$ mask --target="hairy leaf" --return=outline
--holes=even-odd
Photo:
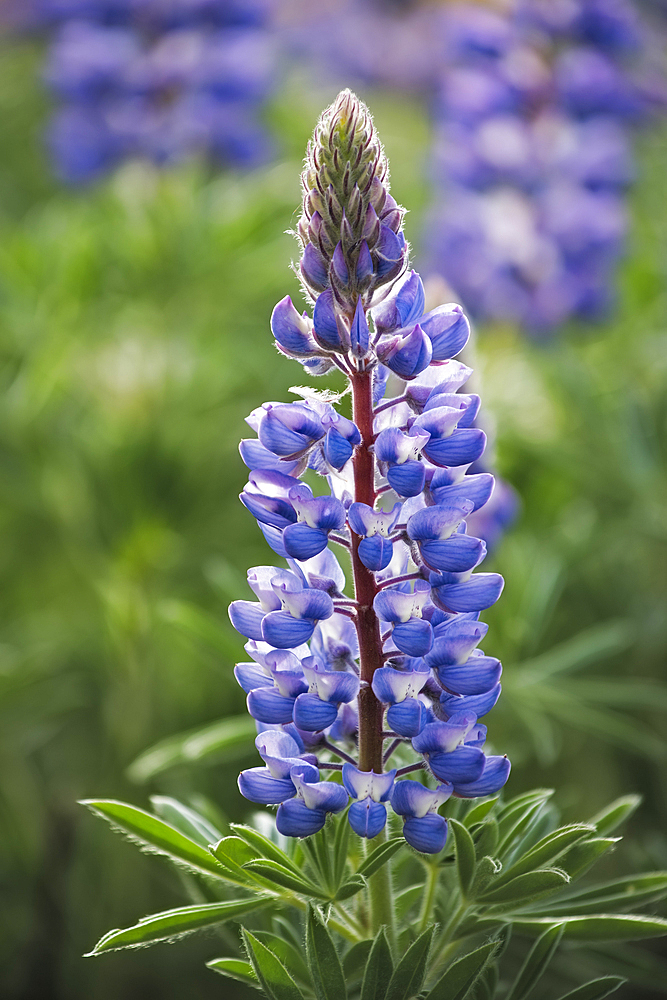
[[[316,914],[313,908],[309,907],[307,920],[306,937],[306,947],[308,963],[318,1000],[345,1000],[347,992],[343,970],[335,945],[327,928]]]
[[[594,980],[562,996],[559,1000],[602,1000],[620,988],[626,981],[623,977],[611,976],[606,976],[601,978]]]
[[[110,931],[100,939],[90,954],[92,956],[114,950],[142,947],[146,945],[168,940],[219,923],[237,919],[254,910],[267,906],[272,902],[271,897],[259,895],[249,899],[196,905],[169,910],[142,918],[137,924],[125,929],[117,929]]]
[[[502,865],[498,860],[489,856],[485,856],[477,863],[475,877],[470,892],[470,897],[474,899],[479,897],[485,890],[491,882],[502,870]]]
[[[336,893],[335,899],[341,901],[350,898],[355,895],[360,891],[365,888],[366,882],[363,876],[355,875],[340,886]]]
[[[667,919],[658,917],[630,914],[596,914],[588,916],[558,916],[555,921],[549,918],[527,918],[520,914],[512,918],[515,930],[520,933],[532,934],[540,934],[546,926],[558,922],[564,923],[564,937],[569,940],[590,941],[621,941],[640,940],[667,935]]]
[[[401,959],[391,978],[385,1000],[408,1000],[418,994],[421,989],[424,977],[434,929],[430,927],[418,937]]]
[[[221,839],[224,834],[212,825],[209,821],[194,810],[175,799],[170,797],[156,795],[149,798],[154,810],[160,817],[190,838],[201,844],[205,848]]]
[[[547,835],[525,854],[502,872],[498,879],[496,884],[503,884],[523,874],[551,864],[573,844],[596,831],[593,827],[582,824],[574,824],[559,829]]]
[[[220,878],[226,878],[227,874],[206,849],[154,815],[128,804],[113,800],[83,800],[81,804],[85,805],[95,814],[103,818],[148,850],[165,855],[174,861],[197,871]]]
[[[597,862],[599,858],[609,850],[614,848],[621,838],[592,838],[574,844],[566,853],[559,858],[558,863],[573,878],[581,875]]]
[[[454,819],[449,820],[454,836],[456,855],[456,862],[457,872],[462,894],[465,898],[469,893],[474,877],[476,864],[475,845],[471,835],[466,827]]]
[[[252,968],[264,991],[271,1000],[303,1000],[302,994],[291,976],[277,957],[257,938],[246,929],[242,927],[241,932],[243,940]]]
[[[363,981],[361,993],[361,1000],[384,1000],[393,972],[393,962],[384,927],[382,927],[374,939],[364,971]]]
[[[230,827],[238,837],[244,840],[254,851],[254,857],[261,856],[267,859],[272,860],[290,869],[297,875],[301,875],[299,868],[294,864],[287,854],[269,839],[253,828],[245,825],[231,823]]]
[[[223,957],[223,958],[214,959],[206,963],[207,967],[227,977],[254,987],[259,989],[259,983],[250,963],[240,959]]]
[[[497,942],[491,941],[472,952],[460,958],[450,966],[427,995],[426,1000],[465,1000],[470,994],[497,950]]]
[[[384,842],[375,847],[362,863],[358,869],[356,874],[369,877],[377,871],[387,862],[388,862],[401,847],[405,846],[405,840],[401,837],[397,837]]]
[[[562,888],[569,880],[569,875],[556,867],[522,874],[511,880],[498,885],[497,882],[492,883],[489,889],[478,897],[478,902],[486,904],[495,904],[512,903],[529,900]]]
[[[524,1000],[545,972],[559,944],[563,934],[563,925],[555,924],[546,930],[537,940],[528,955],[520,971],[505,1000]]]
[[[641,803],[641,795],[627,795],[616,800],[599,812],[589,820],[590,824],[595,826],[597,834],[604,837],[612,833],[635,812]]]
[[[469,829],[475,824],[482,822],[493,809],[498,801],[498,796],[480,801],[470,808],[463,820],[464,825]]]
[[[327,901],[331,897],[312,883],[295,874],[289,869],[282,865],[270,860],[260,858],[249,861],[243,866],[244,870],[249,871],[260,876],[266,880],[287,889],[309,897]]]

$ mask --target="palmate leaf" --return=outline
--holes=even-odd
[[[469,829],[474,825],[483,821],[494,808],[500,797],[496,796],[478,802],[469,809],[462,821],[465,826]]]
[[[87,957],[101,954],[108,951],[143,947],[150,944],[169,940],[220,923],[238,919],[253,911],[268,906],[272,901],[271,897],[258,894],[252,898],[218,903],[196,905],[169,910],[142,918],[137,924],[128,928],[112,930],[102,937]]]
[[[427,995],[426,1000],[466,1000],[480,979],[488,965],[498,950],[498,941],[491,941],[472,952],[460,958],[451,965]]]
[[[165,855],[174,861],[198,872],[224,879],[227,877],[225,869],[220,866],[210,852],[172,826],[155,816],[131,805],[114,800],[82,800],[81,804],[85,805],[95,814],[105,819],[145,849],[157,853]]]
[[[244,945],[254,973],[262,988],[270,1000],[303,1000],[303,995],[294,980],[280,960],[256,937],[243,927],[241,931]]]
[[[347,990],[342,966],[333,940],[327,928],[315,912],[309,905],[306,930],[306,949],[308,964],[318,1000],[346,1000]]]
[[[214,827],[207,819],[194,810],[175,799],[170,797],[156,795],[149,798],[154,810],[160,817],[190,838],[206,848],[211,844],[215,843],[223,837],[223,832]]]
[[[268,838],[253,828],[245,825],[232,823],[230,827],[235,835],[245,841],[253,850],[255,857],[261,856],[269,860],[276,862],[293,871],[295,875],[302,877],[302,873],[289,856]]]
[[[209,758],[220,760],[237,758],[248,754],[256,734],[256,726],[251,717],[246,715],[227,718],[201,728],[172,736],[145,751],[128,767],[127,774],[131,781],[142,784],[158,774],[178,764],[189,764]]]
[[[547,801],[553,794],[553,790],[537,790],[518,797],[498,811],[499,834],[500,838],[497,850],[500,858],[504,857],[506,853],[520,838],[543,809]]]
[[[330,895],[302,877],[296,875],[288,868],[274,861],[258,858],[250,861],[243,865],[243,869],[261,877],[268,882],[274,883],[282,887],[310,898],[326,901],[330,899]]]
[[[608,851],[613,850],[621,838],[592,838],[577,842],[563,855],[559,856],[558,863],[572,878],[577,878],[584,873],[598,861],[600,857]]]

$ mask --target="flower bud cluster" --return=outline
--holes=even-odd
[[[456,359],[470,333],[465,316],[456,304],[425,312],[421,277],[408,268],[398,208],[388,223],[379,221],[400,247],[400,275],[359,227],[359,204],[377,218],[376,205],[390,206],[386,164],[366,107],[345,91],[322,118],[309,153],[307,201],[312,193],[332,190],[329,204],[340,206],[340,219],[350,218],[352,239],[329,240],[338,207],[309,229],[317,208],[300,233],[304,285],[315,300],[313,316],[299,314],[288,298],[278,304],[270,321],[279,351],[305,365],[335,364],[349,376],[354,401],[354,422],[313,391],[292,403],[268,402],[253,412],[247,422],[257,436],[243,441],[239,450],[250,471],[241,497],[284,567],[256,566],[247,574],[255,599],[233,601],[228,613],[235,628],[246,638],[249,661],[236,665],[235,676],[247,695],[248,710],[258,723],[256,745],[265,765],[241,772],[239,788],[251,802],[278,805],[277,830],[288,836],[307,836],[322,828],[328,815],[347,808],[350,825],[359,836],[374,838],[387,824],[387,804],[403,819],[404,836],[417,850],[436,853],[445,845],[447,822],[437,811],[449,796],[487,796],[503,786],[509,774],[509,760],[483,751],[487,728],[480,722],[501,694],[499,661],[477,649],[488,629],[478,617],[497,600],[504,584],[499,574],[475,572],[487,553],[484,541],[467,533],[466,519],[490,500],[494,483],[489,473],[468,474],[484,451],[485,434],[473,425],[479,407],[479,397],[459,392],[472,372]],[[347,593],[346,575],[330,547],[332,542],[351,555],[355,594]],[[362,746],[371,737],[387,745],[371,768],[362,766]],[[311,469],[329,483],[330,495],[318,496],[300,477]],[[317,291],[304,260],[318,253],[324,276]],[[404,389],[394,398],[384,398],[390,372],[401,378]],[[354,276],[346,285],[334,260],[337,250]],[[359,280],[358,262],[366,245],[371,262],[363,282]],[[407,753],[412,762],[393,769],[386,766],[394,752]],[[421,769],[424,782],[402,777]],[[334,150],[346,150],[335,166]]]
[[[273,145],[258,117],[259,107],[271,89],[275,72],[275,46],[266,29],[267,4],[234,0],[178,0],[168,3],[152,0],[89,0],[85,3],[63,4],[55,0],[42,0],[38,7],[40,24],[54,33],[44,73],[46,81],[62,102],[50,124],[48,140],[58,173],[68,182],[79,183],[95,178],[127,157],[145,156],[159,164],[177,161],[200,151],[231,165],[251,166],[266,159]]]

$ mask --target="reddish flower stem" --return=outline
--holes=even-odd
[[[357,554],[361,537],[352,532],[352,563],[356,601],[358,605],[357,629],[360,649],[360,676],[369,686],[362,686],[358,696],[359,716],[359,770],[381,773],[383,769],[383,708],[370,687],[374,673],[383,663],[382,642],[378,620],[373,608],[373,600],[378,590],[373,573],[364,566]],[[373,441],[372,375],[370,371],[355,372],[352,378],[353,417],[361,436],[361,442],[354,451],[353,462],[355,489],[355,500],[373,507],[375,499],[375,458],[370,449]]]

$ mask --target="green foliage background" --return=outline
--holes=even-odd
[[[106,182],[81,192],[62,191],[51,180],[39,133],[48,109],[38,83],[39,51],[15,42],[0,50],[0,380],[0,482],[2,625],[0,640],[0,955],[3,997],[64,1000],[232,995],[203,965],[211,941],[84,961],[80,957],[108,928],[132,923],[139,915],[182,903],[182,890],[163,863],[149,863],[76,806],[76,798],[105,795],[144,803],[150,790],[218,803],[232,820],[245,815],[235,773],[254,756],[211,760],[205,768],[176,767],[155,778],[150,789],[131,784],[125,770],[146,747],[169,735],[245,710],[231,671],[242,644],[227,622],[226,604],[244,593],[246,567],[266,561],[269,554],[253,522],[236,499],[246,477],[236,450],[246,414],[265,399],[282,399],[304,376],[273,349],[267,320],[278,297],[299,292],[289,269],[301,154],[320,106],[331,97],[294,84],[277,97],[268,115],[283,147],[280,162],[250,175],[216,174],[196,163],[162,174],[132,163]],[[522,494],[523,516],[492,559],[508,580],[505,594],[492,613],[488,648],[505,660],[505,693],[490,723],[494,747],[513,756],[512,794],[536,785],[554,785],[566,815],[588,815],[615,795],[640,790],[647,802],[632,825],[624,862],[664,867],[666,689],[660,683],[667,643],[666,589],[667,293],[667,129],[656,126],[641,139],[639,182],[633,193],[630,249],[619,276],[618,305],[603,327],[570,329],[548,345],[532,345],[511,329],[481,330],[474,347],[489,421],[495,423],[498,468]],[[397,95],[367,95],[392,162],[395,197],[411,208],[406,228],[418,255],[420,218],[427,203],[428,125],[422,109]]]

